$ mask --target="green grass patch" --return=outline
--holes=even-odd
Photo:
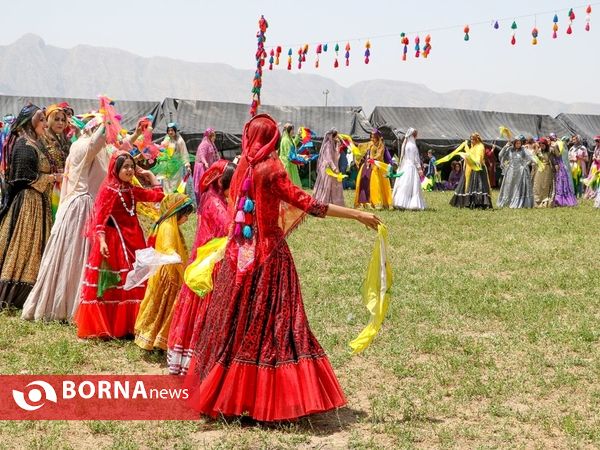
[[[357,223],[333,219],[310,219],[288,239],[301,280],[305,305],[312,330],[328,353],[348,398],[348,409],[273,427],[245,423],[244,419],[231,422],[0,422],[0,448],[179,448],[239,449],[244,448],[529,448],[600,447],[600,390],[597,383],[600,370],[600,284],[597,279],[599,211],[588,201],[573,209],[469,211],[449,207],[450,193],[425,193],[430,210],[420,212],[385,211],[378,213],[389,227],[391,261],[395,279],[388,316],[379,336],[363,355],[350,357],[348,342],[358,334],[369,319],[358,293],[376,236]],[[21,322],[18,314],[0,312],[0,374],[166,373],[164,354],[140,351],[131,341],[81,342],[70,325]],[[193,242],[194,223],[183,226],[187,242]]]

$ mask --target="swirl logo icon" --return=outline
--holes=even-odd
[[[28,411],[34,411],[39,409],[44,405],[46,401],[57,402],[57,395],[53,387],[48,383],[44,381],[33,381],[26,385],[26,388],[33,386],[35,386],[26,393],[16,390],[12,391],[13,398],[16,404],[22,409]]]

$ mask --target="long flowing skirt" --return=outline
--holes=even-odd
[[[503,179],[497,203],[498,208],[506,207],[513,208],[532,208],[534,204],[533,187],[530,172],[526,167],[517,167],[509,166]]]
[[[385,177],[385,171],[382,169],[365,161],[360,168],[357,177],[357,181],[355,199],[355,206],[369,205],[377,209],[386,209],[392,206],[392,193],[389,179]]]
[[[21,308],[25,302],[36,281],[43,253],[50,234],[52,224],[50,200],[48,195],[29,188],[18,193],[0,223],[0,309],[7,307]]]
[[[299,174],[298,166],[290,161],[289,160],[287,161],[282,161],[291,181],[297,186],[301,188],[302,188],[302,185],[301,180]]]
[[[195,410],[213,417],[218,415],[235,416],[245,414],[259,421],[276,421],[296,418],[345,406],[346,400],[325,353],[310,330],[304,309],[296,270],[287,244],[283,239],[267,260],[239,285],[235,285],[235,267],[225,260],[217,277],[213,296],[207,307],[205,325],[201,330],[185,385],[190,389],[190,404]]]
[[[208,294],[202,299],[184,284],[181,290],[174,308],[173,316],[168,338],[168,345],[167,362],[170,374],[175,375],[185,375],[188,371],[193,352],[198,339],[199,333],[203,326],[206,307],[210,299],[211,294]],[[215,265],[215,274],[218,269]]]
[[[558,170],[555,177],[555,194],[554,201],[555,205],[561,207],[577,205],[577,200],[569,179],[567,167],[563,164],[562,160],[557,160]]]
[[[553,172],[550,165],[545,165],[543,170],[535,169],[533,176],[533,186],[535,207],[550,207],[554,206],[555,186],[555,180]]]
[[[341,206],[345,206],[343,194],[343,187],[342,182],[337,181],[337,179],[327,174],[323,171],[318,173],[313,192],[313,197],[321,203],[328,204],[333,204]]]
[[[93,205],[93,200],[89,193],[74,196],[59,207],[54,225],[41,262],[38,278],[23,307],[22,318],[28,320],[67,320],[71,321],[78,306],[85,263],[89,254],[89,241],[84,236],[86,223],[91,213]]]
[[[78,337],[85,338],[99,337],[104,338],[116,338],[128,336],[134,334],[136,320],[140,305],[144,297],[146,287],[145,283],[130,290],[123,290],[127,274],[133,267],[133,259],[126,255],[133,255],[136,250],[143,248],[143,236],[140,237],[138,245],[126,242],[122,237],[117,224],[106,226],[105,238],[109,251],[109,258],[104,262],[99,250],[99,243],[95,241],[85,268],[80,304],[75,315],[75,322],[78,328]],[[104,291],[102,296],[98,296],[98,286],[101,274],[105,276],[121,278],[116,285]]]
[[[466,186],[465,170],[463,173],[453,196],[450,201],[451,206],[462,208],[466,207],[471,208],[479,208],[483,209],[492,208],[492,203],[490,193],[490,187],[486,169],[484,165],[480,171],[472,171],[469,178],[468,186]]]
[[[178,273],[177,265],[164,265],[149,280],[145,296],[141,304],[135,325],[135,344],[146,350],[157,348],[167,351],[167,345],[174,307],[183,281]]]
[[[167,362],[170,374],[177,375],[183,375],[187,373],[194,348],[198,338],[199,331],[202,327],[204,314],[207,304],[210,300],[211,293],[201,298],[190,289],[184,282],[173,308],[173,315],[168,337],[168,343]],[[198,248],[205,238],[200,232],[200,218],[198,214],[198,225],[196,235],[187,265],[189,265],[195,260]],[[219,273],[220,262],[214,267],[213,274]]]
[[[422,210],[426,208],[424,197],[419,175],[416,167],[410,163],[398,169],[403,173],[395,182],[392,195],[394,208],[413,210]]]

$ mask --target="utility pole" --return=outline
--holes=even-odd
[[[328,104],[328,94],[331,92],[327,89],[322,92],[324,94],[325,98],[325,106],[329,105]]]

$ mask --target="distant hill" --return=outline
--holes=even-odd
[[[68,50],[48,45],[39,36],[27,34],[12,44],[0,47],[0,94],[42,96],[57,96],[89,98],[106,92],[118,100],[161,100],[166,97],[232,102],[249,102],[249,83],[253,74],[250,70],[237,69],[225,64],[207,63],[194,63],[160,57],[144,58],[122,50],[81,45]],[[435,92],[423,85],[409,82],[382,80],[363,81],[346,88],[327,78],[316,75],[275,71],[268,74],[268,88],[263,91],[263,103],[276,105],[307,106],[323,104],[322,90],[329,89],[332,106],[363,106],[367,114],[377,105],[385,106],[442,107],[556,115],[560,113],[600,114],[600,104],[577,103],[567,104],[543,98],[510,93],[496,94],[471,90],[457,90],[444,93]]]

